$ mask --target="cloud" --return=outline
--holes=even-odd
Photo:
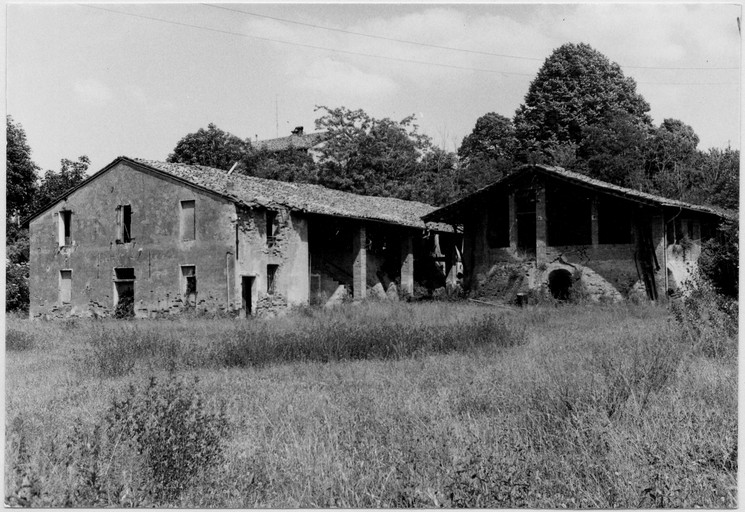
[[[352,65],[329,58],[325,58],[311,61],[294,79],[295,85],[302,90],[313,91],[327,97],[345,100],[358,100],[370,97],[377,97],[391,94],[396,91],[397,85],[392,79],[377,74],[367,73]]]
[[[89,105],[100,106],[106,105],[114,96],[114,95],[111,89],[100,81],[95,79],[86,79],[76,81],[73,86],[75,93],[81,101]]]

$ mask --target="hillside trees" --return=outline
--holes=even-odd
[[[236,162],[240,162],[239,167],[245,167],[245,162],[249,156],[251,145],[249,139],[243,140],[238,137],[222,130],[211,122],[206,129],[201,128],[193,133],[187,134],[177,142],[173,152],[167,158],[167,162],[202,165],[225,170],[230,169]]]

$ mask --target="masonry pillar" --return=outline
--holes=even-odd
[[[517,222],[516,212],[515,191],[510,191],[508,199],[508,205],[509,211],[508,215],[509,227],[509,246],[512,254],[516,254],[517,250],[518,239]]]
[[[536,212],[536,264],[539,265],[547,263],[547,255],[546,251],[547,239],[546,202],[545,183],[538,183],[536,190],[536,200],[535,204]]]
[[[363,300],[366,296],[366,286],[367,282],[366,275],[367,266],[366,257],[366,228],[361,224],[353,236],[353,252],[354,256],[353,269],[353,296],[354,300]]]
[[[400,271],[401,281],[401,292],[407,296],[413,295],[414,287],[414,267],[413,242],[411,234],[403,233],[401,240],[401,267]]]
[[[591,204],[591,238],[593,247],[597,247],[599,244],[599,231],[598,208],[598,196],[593,196]]]
[[[659,301],[665,301],[667,297],[667,261],[666,254],[667,242],[665,221],[663,215],[656,215],[652,217],[652,237],[654,248],[656,261],[660,269],[655,271],[655,282],[657,290],[657,296]]]

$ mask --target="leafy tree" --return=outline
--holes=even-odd
[[[738,297],[739,279],[739,225],[736,220],[724,222],[719,226],[717,236],[707,241],[704,245],[698,262],[701,273],[712,282],[719,292],[727,296]]]
[[[692,177],[692,190],[690,200],[701,203],[706,203],[729,209],[737,209],[739,205],[739,158],[740,154],[739,150],[711,148],[707,153],[700,153],[699,162]]]
[[[252,151],[249,157],[245,162],[245,168],[240,171],[245,174],[262,178],[290,182],[317,183],[317,167],[312,157],[305,151],[294,149],[290,149],[278,151],[270,151],[262,147],[261,149]]]
[[[514,126],[511,120],[499,114],[493,113],[488,113],[478,119],[472,133],[465,137],[458,151],[460,166],[456,178],[458,182],[457,191],[458,195],[466,195],[501,178],[515,168],[514,154],[517,144]]]
[[[401,188],[401,192],[397,197],[426,203],[437,206],[443,206],[457,199],[462,193],[458,186],[457,177],[458,173],[456,157],[454,153],[435,147],[422,158],[417,164],[415,173],[405,181]]]
[[[651,109],[642,96],[637,93],[635,81],[631,78],[625,77],[619,65],[611,62],[603,55],[586,44],[574,44],[569,43],[561,46],[548,57],[530,86],[524,102],[518,109],[514,119],[516,135],[519,142],[520,160],[532,162],[562,163],[571,162],[574,154],[581,145],[587,128],[605,123],[616,115],[625,113],[634,125],[649,126],[652,122],[647,113]]]
[[[31,159],[31,150],[27,142],[25,132],[20,123],[14,123],[12,117],[7,115],[6,122],[6,219],[9,221],[15,217],[16,219],[25,216],[31,212],[32,201],[36,190],[37,172],[39,168]]]
[[[619,113],[610,117],[595,125],[587,127],[584,131],[584,136],[577,150],[577,156],[580,163],[574,170],[585,173],[592,177],[614,184],[645,191],[652,191],[653,187],[644,171],[648,134],[648,129],[638,124],[629,114]]]
[[[687,199],[692,186],[692,179],[699,161],[699,154],[697,150],[699,139],[692,127],[679,120],[671,119],[665,119],[654,132],[648,144],[647,171],[653,182],[657,191],[662,195],[677,199]]]
[[[414,122],[414,115],[397,122],[388,118],[375,119],[360,109],[354,111],[344,107],[332,109],[321,105],[316,109],[325,112],[316,122],[316,127],[327,131],[328,137],[320,148],[319,183],[327,187],[361,194],[400,197],[402,184],[412,179],[417,173],[417,164],[425,154],[433,150],[430,138],[418,132],[418,127]]]
[[[249,158],[251,147],[249,139],[242,140],[236,136],[220,129],[211,122],[206,129],[200,128],[197,132],[188,134],[178,141],[174,150],[167,158],[167,162],[202,165],[225,170],[230,169],[236,162],[240,162],[238,168],[245,168],[245,163]]]
[[[55,173],[53,170],[47,170],[42,179],[34,200],[34,210],[40,209],[70,189],[76,186],[86,179],[86,172],[90,164],[90,159],[85,155],[81,155],[76,162],[68,159],[62,159],[60,171]]]

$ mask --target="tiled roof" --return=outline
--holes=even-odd
[[[520,176],[531,171],[535,171],[567,181],[582,185],[613,195],[618,196],[634,201],[665,207],[679,208],[702,213],[710,214],[729,219],[737,219],[737,214],[731,211],[711,206],[688,203],[615,185],[558,167],[539,164],[522,166],[514,172],[499,180],[457,201],[424,216],[426,221],[434,221],[449,220],[460,210],[475,197],[481,195],[515,180]]]
[[[317,185],[285,182],[252,177],[234,173],[229,175],[226,171],[203,166],[137,159],[134,162],[174,176],[227,197],[239,203],[249,206],[273,207],[282,206],[291,210],[324,215],[369,220],[443,232],[452,232],[453,228],[446,224],[424,222],[421,217],[434,211],[436,207],[424,203],[387,197],[366,196],[331,189]]]
[[[264,140],[256,142],[256,147],[266,149],[270,151],[280,151],[290,149],[310,149],[316,146],[325,140],[327,132],[316,132],[300,135],[293,134],[289,136],[272,139]]]

